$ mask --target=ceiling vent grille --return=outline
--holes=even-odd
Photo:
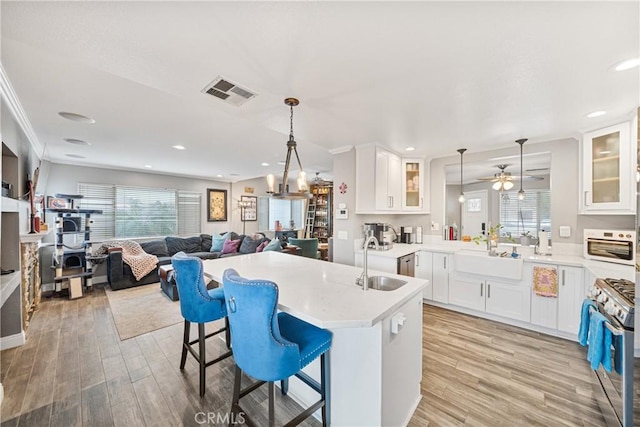
[[[258,95],[246,88],[240,86],[223,77],[219,76],[204,88],[202,92],[213,96],[235,106],[240,106]]]

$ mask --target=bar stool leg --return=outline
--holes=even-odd
[[[281,393],[283,396],[287,395],[288,391],[289,379],[287,378],[288,379],[281,380]]]
[[[274,399],[275,401],[274,392],[275,386],[274,382],[267,382],[269,391],[268,395],[269,403],[269,427],[274,427],[275,425],[275,416]]]
[[[183,341],[183,345],[180,366],[180,370],[184,370],[187,354],[189,344],[190,328],[190,322],[185,320],[184,326]]]
[[[230,411],[231,412],[228,426],[230,427],[235,426],[235,421],[236,417],[239,413],[239,403],[240,395],[241,381],[242,371],[236,364],[235,368],[234,387],[233,392],[233,396]]]
[[[198,330],[199,338],[198,342],[199,346],[199,352],[198,356],[200,377],[200,396],[203,397],[205,392],[205,371],[206,367],[205,352],[205,327],[204,323],[198,323]]]
[[[329,355],[329,350],[321,355],[321,382],[320,386],[321,390],[321,397],[324,402],[322,409],[322,417],[323,427],[327,427],[331,424],[330,415],[331,414],[330,407],[330,372],[329,363],[327,363],[327,359]]]

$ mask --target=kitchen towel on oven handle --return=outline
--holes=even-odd
[[[591,308],[596,309],[596,305],[594,301],[588,298],[587,298],[582,302],[580,325],[578,336],[579,343],[583,346],[587,345],[588,339],[589,328],[590,320]]]
[[[612,333],[605,325],[609,321],[599,312],[592,309],[589,325],[588,347],[587,359],[591,364],[592,369],[597,370],[601,363],[607,372],[612,372],[611,354],[612,338]]]

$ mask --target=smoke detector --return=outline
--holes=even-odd
[[[235,106],[241,106],[246,102],[254,98],[257,94],[246,88],[238,85],[235,83],[221,76],[219,76],[205,87],[201,92],[208,94]]]

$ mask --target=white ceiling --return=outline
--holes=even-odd
[[[284,159],[290,114],[282,99],[291,95],[302,101],[294,111],[294,130],[302,163],[311,177],[317,170],[326,177],[333,167],[329,149],[374,142],[403,154],[407,145],[417,148],[410,156],[437,157],[455,155],[458,147],[466,147],[471,152],[514,145],[514,140],[525,136],[532,143],[567,137],[626,118],[639,104],[638,68],[617,73],[611,67],[625,59],[638,56],[639,2],[217,2],[1,2],[2,63],[42,145],[46,144],[45,158],[55,162],[137,170],[150,163],[154,172],[203,177],[234,181],[283,171],[276,161]],[[258,93],[257,97],[240,107],[230,106],[200,91],[219,74]],[[56,114],[62,110],[94,117],[96,124],[82,124],[63,119]],[[89,147],[68,144],[62,138],[77,138],[91,142]],[[584,115],[595,110],[606,110],[609,114],[590,120]],[[176,143],[188,147],[182,152],[170,148]],[[83,155],[84,159],[69,158],[67,154]]]

